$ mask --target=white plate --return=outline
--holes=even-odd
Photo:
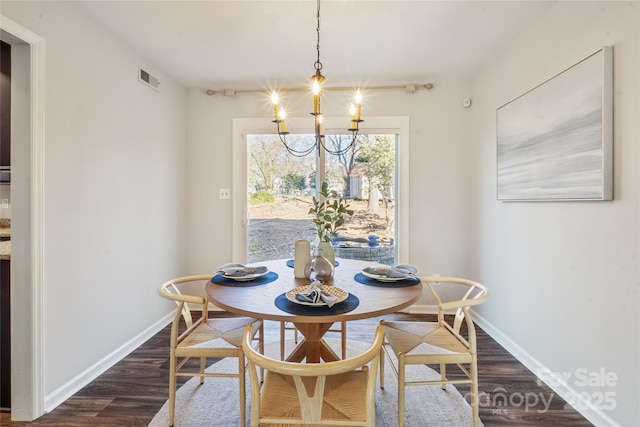
[[[233,276],[223,275],[224,278],[239,281],[249,281],[254,280],[260,277],[264,276],[269,273],[268,269],[266,272],[249,274],[242,276]]]
[[[407,279],[408,278],[402,277],[389,277],[381,275],[377,275],[363,271],[361,273],[365,276],[369,278],[383,282],[395,282]]]
[[[296,300],[296,294],[306,292],[313,286],[311,285],[297,287],[289,291],[285,294],[286,298],[290,301],[297,304],[311,306],[324,306],[328,305],[324,302],[316,303],[312,303]],[[342,289],[338,288],[334,286],[326,285],[321,285],[321,291],[333,296],[336,297],[334,304],[336,304],[346,300],[349,294]]]

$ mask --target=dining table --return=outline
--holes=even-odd
[[[335,293],[342,296],[347,295],[345,300],[335,304],[331,307],[304,304],[286,297],[288,292],[290,297],[298,288],[311,285],[308,279],[294,277],[293,260],[281,259],[250,264],[246,266],[265,266],[269,272],[253,280],[236,280],[220,275],[213,276],[206,284],[206,293],[213,304],[229,312],[258,319],[293,323],[304,337],[287,357],[287,361],[314,363],[335,361],[341,359],[322,338],[335,322],[352,321],[380,316],[401,310],[415,303],[422,296],[422,282],[416,277],[401,280],[397,279],[385,281],[372,279],[370,275],[363,275],[363,268],[372,266],[386,267],[373,262],[336,258],[336,265],[332,279],[322,284],[337,288]]]

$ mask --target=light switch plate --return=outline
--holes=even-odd
[[[9,199],[7,198],[2,198],[1,201],[1,208],[5,208],[3,209],[9,208]]]

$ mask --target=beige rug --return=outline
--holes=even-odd
[[[207,378],[202,386],[197,378],[192,378],[177,391],[175,423],[175,427],[239,427],[239,409],[236,378]],[[406,388],[406,409],[405,427],[450,427],[471,426],[471,408],[458,391],[450,384],[445,391],[438,386],[420,386]],[[385,390],[378,389],[376,397],[376,427],[397,427],[397,380],[386,360],[385,379]],[[168,427],[168,401],[150,422],[149,427]],[[363,352],[369,346],[365,342],[349,341],[348,345],[347,356],[352,356]],[[227,359],[212,365],[208,370],[229,370],[236,366],[236,359]],[[275,358],[279,358],[279,343],[265,344],[265,353]],[[439,375],[427,366],[418,366],[421,378],[429,377],[438,379]],[[331,345],[339,355],[339,340],[327,339]],[[249,425],[249,399],[247,395],[247,425]],[[287,347],[292,349],[293,343],[288,341]],[[249,392],[248,377],[247,379],[247,392]]]

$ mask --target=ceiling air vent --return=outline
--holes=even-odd
[[[160,84],[159,80],[157,78],[141,68],[139,68],[139,81],[140,81],[153,89],[157,91]]]

